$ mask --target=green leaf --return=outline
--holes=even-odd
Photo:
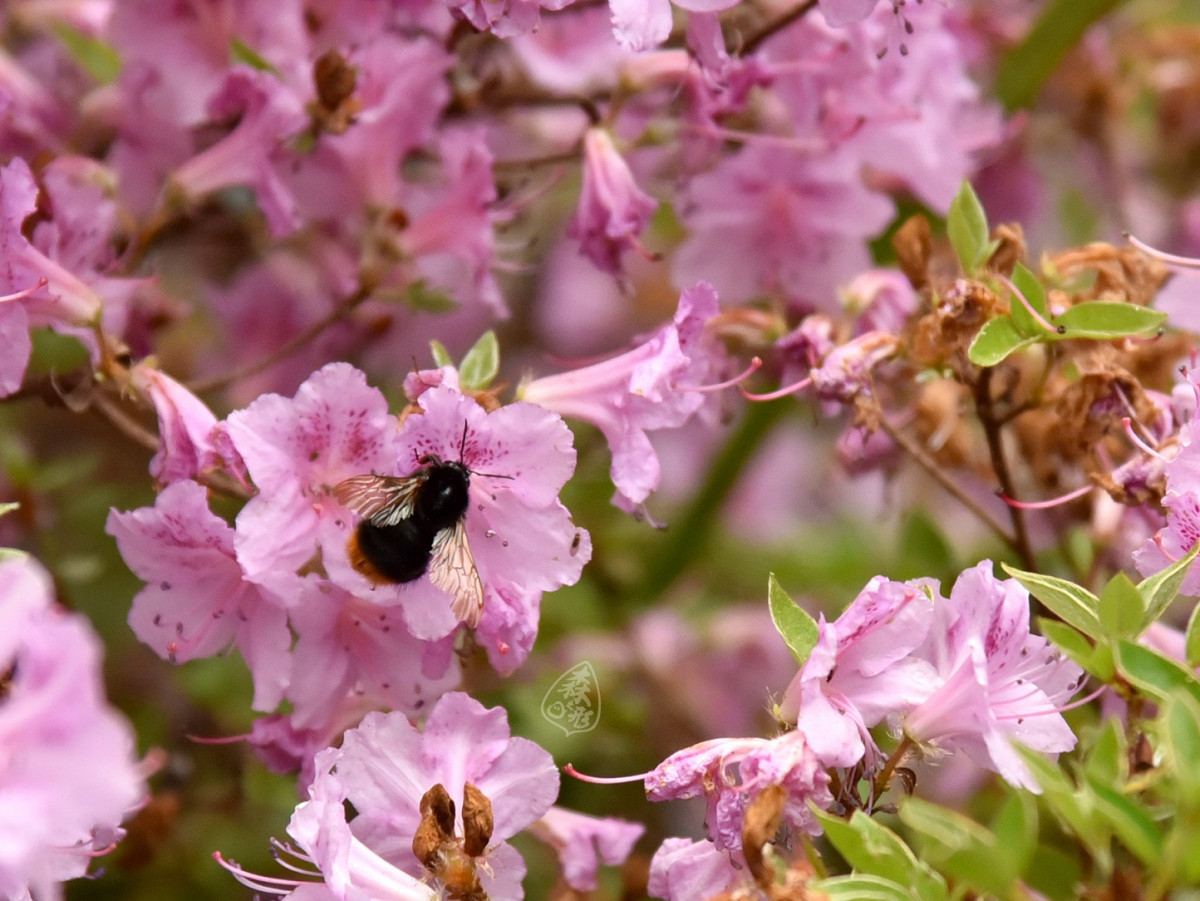
[[[1200,604],[1193,608],[1187,627],[1185,635],[1185,659],[1190,667],[1200,666]]]
[[[95,81],[101,84],[109,84],[115,82],[120,72],[121,60],[119,53],[110,45],[65,23],[59,23],[52,26],[56,35],[66,47],[70,54]]]
[[[464,390],[479,391],[488,388],[498,373],[500,360],[498,342],[494,332],[490,330],[485,332],[471,349],[465,355],[459,368],[460,380]]]
[[[1098,611],[1100,622],[1110,636],[1118,638],[1134,638],[1142,631],[1145,614],[1145,602],[1138,589],[1125,573],[1120,572],[1109,581],[1100,595]]]
[[[438,368],[453,366],[453,361],[448,351],[443,344],[435,339],[430,341],[430,348],[435,363]]]
[[[825,897],[833,901],[912,901],[913,897],[909,889],[889,880],[874,876],[863,875],[836,877],[810,882],[806,887],[818,897]],[[947,896],[944,890],[941,895],[923,897],[920,901],[939,901]]]
[[[968,351],[968,356],[973,364],[983,367],[990,367],[998,364],[1015,351],[1038,342],[1041,338],[1023,335],[1011,316],[1000,316],[987,321],[973,340]]]
[[[1178,818],[1173,825],[1170,841],[1179,843],[1175,854],[1174,881],[1175,885],[1193,885],[1200,880],[1200,829],[1195,828],[1195,824]],[[1174,896],[1181,899],[1188,896],[1181,892]]]
[[[1024,872],[1032,859],[1038,844],[1038,816],[1037,803],[1031,793],[1021,791],[1011,791],[990,824],[993,833],[1004,857],[1010,860],[1014,880]]]
[[[944,896],[945,887],[940,877],[914,855],[906,843],[894,832],[860,811],[855,811],[849,822],[831,814],[814,811],[821,822],[826,838],[856,871],[883,878],[906,887],[919,898]]]
[[[1013,283],[1021,292],[1034,310],[1043,317],[1049,317],[1047,296],[1044,287],[1036,274],[1022,263],[1018,262],[1014,268],[1011,279]],[[1044,327],[1035,322],[1035,327],[1038,332],[1045,332]]]
[[[1066,623],[1045,617],[1037,617],[1038,631],[1073,660],[1086,668],[1087,662],[1091,660],[1094,650],[1092,643],[1078,630]]]
[[[1120,640],[1114,645],[1116,666],[1129,683],[1149,698],[1162,702],[1176,690],[1184,690],[1200,703],[1200,683],[1192,670],[1157,652],[1129,640]]]
[[[1111,647],[1105,643],[1093,645],[1089,639],[1069,624],[1044,617],[1037,617],[1039,632],[1100,682],[1108,683],[1112,681],[1115,672],[1112,660]]]
[[[415,311],[442,314],[456,310],[459,305],[449,294],[442,290],[430,287],[424,279],[420,279],[407,286],[397,299],[406,304]],[[391,299],[384,291],[376,291],[375,296],[386,300]]]
[[[1123,729],[1115,717],[1104,721],[1084,762],[1084,771],[1090,780],[1111,784],[1118,784],[1124,782],[1128,775],[1127,744]]]
[[[1011,281],[1033,310],[1044,319],[1048,318],[1045,290],[1035,274],[1020,262],[1014,268]],[[1034,314],[1021,301],[1020,297],[1014,296],[1010,303],[1010,313],[1016,327],[1025,336],[1043,336],[1049,334],[1049,329],[1035,318]]]
[[[1095,798],[1088,784],[1076,787],[1059,763],[1050,760],[1042,753],[1017,745],[1016,749],[1032,773],[1042,792],[1041,798],[1046,807],[1081,841],[1102,872],[1108,871],[1111,867],[1110,829],[1094,815]]]
[[[279,69],[262,56],[248,44],[235,35],[230,42],[230,56],[232,62],[245,64],[258,71],[266,72],[278,77],[282,74]]]
[[[1163,837],[1148,813],[1142,806],[1108,785],[1090,782],[1096,800],[1096,811],[1108,824],[1125,847],[1146,866],[1152,867],[1162,856]]]
[[[1176,597],[1188,572],[1200,549],[1199,541],[1190,551],[1165,569],[1139,583],[1137,587],[1145,600],[1146,610],[1143,626],[1144,629],[1157,620]]]
[[[1167,313],[1120,301],[1092,301],[1074,306],[1052,321],[1057,326],[1066,330],[1052,337],[1056,340],[1087,338],[1105,340],[1120,338],[1156,330],[1166,321]]]
[[[1022,571],[1002,563],[1002,569],[1010,576],[1014,578],[1049,609],[1064,621],[1070,624],[1089,637],[1097,639],[1104,635],[1098,615],[1099,601],[1095,596],[1081,587],[1070,582],[1050,576]]]
[[[771,573],[769,577],[768,596],[770,615],[778,632],[801,666],[805,664],[818,638],[818,627],[816,621],[801,607],[794,601],[778,582],[775,575]]]
[[[899,818],[918,838],[921,861],[926,861],[959,882],[986,894],[1007,896],[1014,881],[1019,874],[1018,859],[1025,856],[1025,850],[1001,846],[994,833],[962,814],[910,796],[900,804]]]
[[[964,180],[950,206],[947,218],[947,229],[949,238],[964,272],[971,275],[983,261],[982,255],[989,242],[989,230],[985,212],[977,196],[969,183]]]
[[[1173,769],[1176,784],[1184,804],[1194,809],[1200,808],[1200,751],[1200,703],[1191,695],[1182,691],[1172,693],[1164,705],[1157,721],[1162,742],[1160,747]]]
[[[1063,842],[1063,846],[1056,847],[1042,842],[1036,846],[1033,856],[1023,875],[1024,884],[1037,893],[1031,897],[1056,898],[1070,898],[1079,896],[1079,889],[1085,882],[1084,859],[1090,856],[1074,843]],[[1086,861],[1089,873],[1093,876],[1104,868],[1093,859]],[[1032,894],[1024,891],[1020,897],[1028,898]]]
[[[1008,111],[1030,106],[1035,102],[1044,84],[1070,50],[1077,45],[1090,25],[1120,5],[1123,0],[1051,0],[1025,38],[1002,59],[993,83],[998,97]]]

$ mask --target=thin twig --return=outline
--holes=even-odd
[[[879,419],[880,428],[948,492],[957,499],[1008,545],[1019,552],[1014,537],[1008,533],[1004,526],[948,476],[937,463],[920,444],[893,426],[884,418]]]
[[[135,420],[102,391],[96,391],[89,409],[92,409],[124,435],[154,454],[159,450],[160,442],[159,437]]]
[[[746,40],[740,49],[740,55],[747,56],[755,52],[762,43],[794,22],[802,18],[817,6],[817,0],[806,0],[780,18],[768,23]]]
[[[360,286],[355,292],[341,301],[325,316],[265,357],[227,375],[198,382],[191,382],[187,387],[195,393],[200,394],[218,390],[264,371],[292,355],[317,338],[330,326],[346,316],[369,296],[370,292],[367,288]]]
[[[112,399],[100,391],[96,391],[88,408],[112,425],[124,435],[151,452],[157,453],[161,443],[159,437],[136,421]],[[196,481],[217,492],[235,498],[247,501],[254,493],[224,472],[218,470],[195,474]]]
[[[1004,496],[1016,499],[1017,495],[1003,448],[1000,422],[994,414],[991,393],[991,374],[996,370],[985,368],[980,371],[980,376],[973,386],[974,399],[977,415],[984,432],[992,464]],[[1023,509],[1010,504],[1008,508],[1014,532],[1013,546],[1020,557],[1023,566],[1030,571],[1036,571],[1037,563],[1030,544]]]

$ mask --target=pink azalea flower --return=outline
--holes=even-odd
[[[855,334],[859,335],[874,331],[900,335],[909,317],[918,309],[918,298],[907,277],[897,270],[873,269],[856,276],[841,292],[842,305],[855,316]]]
[[[591,554],[587,533],[572,524],[569,513],[557,496],[574,470],[575,456],[571,432],[557,415],[530,403],[515,402],[489,413],[449,384],[429,388],[418,396],[423,413],[406,417],[397,439],[394,457],[381,474],[405,475],[415,469],[418,461],[432,454],[444,460],[459,460],[474,473],[470,485],[471,505],[464,521],[469,545],[486,594],[478,636],[486,641],[490,656],[507,672],[524,660],[536,632],[537,606],[541,594],[575,582]],[[424,579],[396,588],[378,587],[375,594],[393,592],[403,605],[405,619],[417,637],[438,639],[457,625],[444,594]],[[344,553],[324,558],[331,578],[362,597],[371,590],[363,577],[352,570]],[[352,516],[342,513],[341,536],[346,540],[353,525]]]
[[[489,0],[444,0],[449,8],[481,31],[491,30],[497,37],[510,38],[535,30],[540,20],[540,12],[543,7],[552,10],[560,9],[569,4],[572,0],[548,0],[544,2],[537,0]]]
[[[918,654],[928,660],[936,672],[937,684],[927,697],[899,720],[907,737],[927,747],[961,749],[978,764],[995,771],[1012,784],[1038,791],[1030,771],[1013,747],[1013,740],[1047,755],[1072,750],[1077,740],[1059,711],[1082,684],[1082,669],[1051,646],[1046,639],[1029,633],[1029,593],[1014,580],[996,580],[989,560],[961,574],[948,599],[935,600],[933,623]]]
[[[861,162],[846,152],[802,153],[763,144],[751,144],[690,182],[682,215],[690,235],[678,251],[674,267],[675,279],[687,283],[701,278],[712,283],[726,302],[745,302],[763,293],[778,293],[800,305],[832,311],[838,285],[871,265],[866,242],[880,232],[894,215],[890,200],[864,187],[859,177]]]
[[[71,126],[70,113],[37,74],[28,70],[21,61],[5,52],[0,52],[0,120],[5,121],[5,128],[0,133],[0,156],[6,159],[16,157],[31,158],[43,150],[60,147],[68,135]],[[47,44],[53,43],[47,34],[43,40]]]
[[[216,450],[213,438],[217,421],[215,416],[202,401],[182,385],[164,373],[144,363],[139,363],[130,371],[130,382],[133,388],[152,403],[158,417],[159,448],[150,463],[150,472],[158,482],[165,484],[191,478],[220,466],[223,462]]]
[[[348,128],[342,134],[322,133],[310,153],[295,155],[295,172],[288,176],[295,193],[300,214],[304,219],[337,222],[350,234],[358,231],[365,212],[406,206],[408,187],[400,169],[405,157],[434,141],[436,127],[450,97],[447,73],[454,59],[437,40],[398,35],[380,26],[380,31],[346,52],[346,63],[357,71],[354,98],[360,106]]]
[[[135,598],[128,618],[137,637],[165,659],[179,663],[215,655],[231,645],[237,646],[250,668],[255,684],[254,708],[268,711],[280,703],[290,670],[288,652],[292,642],[283,601],[247,579],[236,558],[234,530],[208,508],[206,488],[186,479],[171,484],[158,497],[154,506],[124,513],[113,510],[105,528],[115,539],[127,566],[148,583]]]
[[[850,405],[859,395],[868,396],[872,393],[872,376],[876,367],[897,354],[903,346],[901,338],[894,334],[882,332],[868,332],[844,344],[835,347],[812,372],[811,376],[815,395],[821,400],[831,404]]]
[[[984,100],[967,70],[967,50],[959,33],[948,27],[949,8],[941,4],[907,4],[899,15],[891,4],[871,4],[875,12],[849,27],[831,27],[811,15],[766,43],[761,54],[768,70],[777,73],[771,91],[791,116],[789,134],[825,142],[829,153],[845,158],[855,174],[867,166],[877,186],[906,187],[934,209],[945,210],[959,185],[977,169],[982,151],[998,146],[1004,137],[1001,113],[995,104]],[[822,65],[797,65],[797,60],[822,59]],[[894,148],[906,147],[901,159]]]
[[[629,510],[642,503],[659,484],[659,461],[646,434],[649,430],[678,427],[708,406],[707,396],[698,389],[728,373],[731,361],[717,340],[706,332],[706,322],[719,312],[716,293],[710,285],[702,283],[683,293],[673,323],[660,329],[637,348],[612,359],[566,373],[540,378],[523,385],[522,398],[567,416],[589,421],[603,431],[613,456],[612,477],[617,490],[615,502]]]
[[[364,376],[344,364],[331,364],[307,380],[292,401],[270,394],[228,418],[227,429],[260,493],[238,514],[236,543],[238,559],[252,580],[286,596],[314,577],[300,572],[319,551],[325,573],[333,585],[375,606],[399,606],[407,630],[422,640],[440,640],[459,625],[446,594],[425,578],[401,585],[375,585],[353,568],[346,549],[358,518],[329,495],[331,488],[349,477],[373,474],[406,476],[432,455],[461,463],[476,474],[470,482],[471,505],[464,521],[469,545],[486,594],[478,635],[502,671],[509,671],[525,659],[535,634],[540,593],[576,582],[591,552],[586,533],[575,528],[557,495],[575,468],[572,436],[560,418],[532,404],[514,403],[490,413],[449,385],[433,388],[420,395],[423,413],[407,416],[401,428],[388,413],[381,393],[366,386]]]
[[[1200,538],[1200,447],[1196,398],[1200,396],[1200,375],[1194,365],[1185,370],[1186,398],[1178,415],[1184,421],[1178,430],[1178,450],[1169,459],[1150,457],[1144,461],[1151,477],[1160,468],[1165,475],[1167,488],[1162,504],[1166,511],[1166,524],[1154,537],[1146,541],[1133,555],[1135,566],[1145,576],[1152,575],[1188,553]],[[1181,593],[1190,596],[1200,596],[1200,568],[1194,564],[1188,570],[1180,589]],[[1140,470],[1125,474],[1135,477]]]
[[[235,545],[238,559],[249,579],[284,597],[296,595],[306,578],[299,573],[319,550],[327,565],[331,559],[345,558],[349,513],[328,498],[330,488],[350,476],[387,471],[396,464],[396,423],[381,392],[367,385],[365,376],[347,364],[335,362],[312,374],[291,399],[272,394],[261,396],[245,409],[231,414],[222,427],[241,457],[258,492],[238,514]]]
[[[828,788],[829,778],[802,731],[792,731],[773,739],[751,738],[710,740],[680,751],[665,760],[644,778],[647,797],[653,801],[704,797],[707,803],[706,828],[715,845],[721,849],[739,849],[746,806],[765,788],[778,784],[788,791],[783,816],[792,827],[812,835],[819,834],[820,828],[809,806],[810,802],[822,808],[832,806],[833,800]]]
[[[34,246],[23,232],[24,221],[37,209],[38,190],[28,164],[18,156],[0,171],[0,257],[4,262],[0,269],[0,343],[6,352],[0,360],[0,396],[11,393],[20,387],[30,354],[29,327],[48,326],[89,339],[83,328],[97,321],[101,311],[101,298],[77,275]]]
[[[278,237],[291,233],[298,225],[294,199],[276,169],[283,155],[283,141],[301,131],[308,121],[299,97],[271,74],[237,67],[230,72],[222,88],[209,102],[209,115],[218,121],[238,115],[239,123],[227,137],[192,158],[175,170],[171,183],[187,198],[200,198],[214,191],[236,185],[251,186],[273,235]]]
[[[435,901],[442,896],[435,889],[386,860],[356,837],[346,819],[346,785],[331,771],[340,751],[331,747],[317,755],[317,766],[324,775],[309,786],[309,800],[297,806],[287,830],[300,847],[279,846],[278,856],[295,859],[287,864],[291,870],[305,872],[315,868],[321,881],[257,876],[216,854],[216,859],[246,885],[271,895],[281,895],[286,885],[292,889],[285,897],[291,901]]]
[[[614,33],[618,42],[623,47],[634,52],[652,49],[663,43],[670,35],[672,24],[672,8],[669,0],[609,0]],[[734,6],[738,0],[675,0],[675,5],[689,12],[703,14],[714,13]]]
[[[0,561],[0,672],[7,674],[0,710],[0,863],[0,895],[10,898],[58,898],[57,882],[85,874],[91,855],[119,836],[119,823],[144,795],[145,788],[134,757],[134,737],[127,723],[106,703],[100,677],[101,645],[82,617],[61,610],[53,603],[51,580],[31,559],[19,556]]]
[[[481,129],[445,133],[438,146],[443,168],[434,184],[412,185],[405,203],[410,222],[397,239],[401,255],[415,261],[404,287],[421,282],[442,292],[458,303],[482,302],[496,316],[507,316],[507,308],[491,270],[495,256],[494,217],[491,207],[497,196],[492,167],[493,158]]]
[[[460,674],[452,636],[438,641],[425,641],[412,637],[399,610],[359,598],[334,585],[308,584],[301,591],[298,603],[290,610],[289,621],[297,636],[293,654],[293,667],[285,696],[292,706],[289,723],[294,730],[334,735],[353,722],[347,711],[389,707],[415,716],[445,692],[459,684]]]
[[[594,817],[554,806],[529,830],[532,834],[544,841],[557,851],[564,881],[573,889],[580,892],[590,892],[597,888],[597,872],[601,863],[611,866],[621,865],[628,857],[635,843],[645,830],[644,825],[610,817]]]
[[[891,713],[908,710],[927,696],[935,679],[932,665],[912,654],[924,642],[934,619],[933,603],[920,583],[897,583],[876,575],[834,623],[820,619],[818,642],[784,695],[778,714],[786,721],[794,721],[821,762],[827,766],[850,767],[877,752],[868,731]]]
[[[706,901],[723,896],[748,879],[748,872],[735,866],[728,851],[722,850],[709,841],[694,841],[682,838],[667,838],[659,848],[651,860],[648,892],[652,897],[666,901]]]
[[[520,882],[525,870],[520,856],[506,841],[544,815],[558,794],[558,774],[550,755],[532,742],[510,736],[506,713],[500,708],[487,709],[463,693],[449,693],[439,700],[420,732],[400,714],[368,714],[359,727],[346,733],[341,748],[325,752],[319,760],[312,791],[319,793],[325,780],[336,779],[358,814],[348,827],[355,838],[390,864],[415,877],[441,878],[414,855],[413,840],[422,821],[421,802],[427,792],[440,783],[457,809],[452,815],[452,834],[442,838],[462,849],[492,901],[523,898]],[[467,847],[467,827],[463,817],[466,784],[474,786],[490,803],[494,824],[482,850]]]
[[[641,249],[637,239],[657,206],[657,202],[639,189],[630,170],[615,148],[608,133],[600,128],[590,128],[584,137],[584,168],[579,207],[568,228],[568,234],[581,242],[581,252],[599,268],[619,275],[621,254],[628,248]]]

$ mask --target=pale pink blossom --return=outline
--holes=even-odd
[[[933,601],[921,583],[901,583],[875,576],[833,623],[820,618],[818,640],[806,662],[784,694],[779,713],[783,720],[794,722],[825,766],[851,767],[867,756],[871,763],[878,752],[868,731],[892,713],[909,710],[928,695],[934,683],[934,667],[912,653],[923,644],[933,621]]]
[[[421,820],[420,801],[428,790],[440,783],[457,807],[453,832],[460,841],[464,835],[462,816],[465,784],[471,783],[491,802],[494,824],[485,852],[475,857],[477,873],[489,897],[498,901],[523,897],[519,883],[525,872],[522,859],[506,840],[530,826],[546,813],[558,793],[558,773],[549,754],[531,741],[511,736],[504,709],[487,709],[463,693],[449,693],[436,703],[420,732],[400,714],[369,714],[358,728],[346,732],[341,748],[327,753],[318,763],[314,788],[333,776],[345,787],[345,797],[358,813],[349,826],[354,836],[388,862],[417,878],[426,872],[412,851],[413,837]]]
[[[581,892],[594,891],[597,886],[597,873],[600,865],[619,866],[627,859],[635,843],[645,830],[644,825],[612,817],[594,817],[553,805],[529,831],[557,851],[564,881],[572,888]]]
[[[732,362],[716,338],[706,332],[706,323],[719,312],[716,293],[710,285],[702,283],[682,293],[674,320],[633,350],[603,362],[527,382],[521,392],[522,398],[567,416],[589,421],[603,431],[613,456],[612,477],[617,490],[615,502],[629,510],[643,502],[659,484],[659,462],[647,434],[651,429],[676,428],[709,406],[711,396],[696,390],[728,374]]]
[[[809,805],[826,808],[834,802],[828,788],[829,777],[803,732],[796,730],[773,739],[753,738],[725,738],[706,741],[671,755],[643,778],[647,796],[652,801],[703,797],[707,803],[706,828],[714,844],[720,849],[739,849],[745,812],[748,804],[764,789],[773,785],[783,786],[787,794],[782,817],[791,827],[811,835],[819,834],[820,827]]]
[[[106,702],[101,682],[101,644],[82,616],[61,610],[53,601],[50,577],[38,564],[23,556],[10,556],[0,563],[0,669],[7,677],[0,708],[0,871],[0,893],[6,897],[58,898],[57,882],[85,874],[93,852],[120,837],[119,824],[145,794],[143,779],[136,766],[133,730]]]
[[[28,164],[18,156],[0,170],[0,338],[7,353],[0,360],[0,394],[10,394],[19,388],[30,354],[29,327],[47,326],[78,335],[87,340],[84,327],[98,322],[102,307],[100,296],[79,276],[38,249],[23,233],[23,224],[37,209],[38,191]]]
[[[580,251],[601,269],[617,275],[621,270],[620,257],[628,248],[641,249],[638,239],[658,203],[639,188],[628,166],[617,151],[608,132],[600,128],[592,128],[585,134],[583,176],[579,206],[568,228],[568,235],[580,241]]]
[[[285,608],[287,602],[250,581],[235,557],[235,530],[209,509],[205,487],[187,479],[170,484],[158,497],[154,506],[127,512],[110,511],[106,529],[115,539],[125,562],[147,585],[135,596],[128,620],[136,635],[163,658],[178,663],[213,656],[232,645],[239,648],[253,676],[255,688],[253,707],[270,711],[280,702],[292,667],[287,655],[292,641]]]
[[[204,403],[184,386],[161,371],[143,362],[134,366],[130,373],[130,385],[152,404],[158,417],[159,448],[150,462],[150,473],[161,483],[166,484],[195,477],[219,467],[223,463],[214,443],[214,433],[218,420]]]
[[[733,862],[734,853],[719,848],[710,841],[694,841],[682,838],[667,838],[651,859],[648,891],[651,897],[668,901],[708,901],[732,890],[749,880],[747,870]]]
[[[1010,783],[1037,791],[1037,784],[1012,743],[1016,742],[1049,755],[1073,749],[1077,739],[1060,711],[1084,681],[1081,668],[1042,638],[1029,632],[1029,593],[1013,579],[998,581],[993,575],[991,561],[985,561],[959,576],[948,599],[936,599],[933,620],[923,647],[916,652],[930,663],[937,675],[930,695],[897,720],[905,735],[930,750],[960,749],[980,765],[996,771]]]

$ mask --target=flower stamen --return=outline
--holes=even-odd
[[[1066,504],[1085,496],[1096,488],[1092,485],[1086,485],[1081,487],[1056,498],[1040,501],[1020,501],[1010,497],[999,491],[995,494],[1006,504],[1016,509],[1029,510],[1049,509]]]
[[[579,780],[593,784],[607,785],[628,783],[640,781],[644,781],[654,771],[629,776],[615,777],[597,777],[584,774],[575,769],[572,764],[568,763],[562,767],[563,772]]]

